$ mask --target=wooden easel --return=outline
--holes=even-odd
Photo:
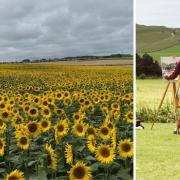
[[[176,82],[172,81],[174,82],[168,82],[168,83],[163,94],[163,96],[161,100],[157,110],[154,116],[153,121],[151,128],[151,130],[152,130],[155,123],[157,119],[160,109],[161,108],[166,95],[169,87],[170,85],[171,84],[172,84],[173,90],[173,98],[174,106],[175,118],[176,116],[176,111],[179,107],[180,108],[179,104],[178,106],[178,101],[179,101],[177,93],[178,93],[176,90]],[[178,82],[178,86],[179,88],[179,84]]]

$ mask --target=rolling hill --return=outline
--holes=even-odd
[[[163,26],[153,26],[137,25],[136,28],[136,49],[137,53],[141,55],[145,53],[147,53],[151,55],[157,60],[159,61],[161,56],[180,56],[180,28],[170,28]]]

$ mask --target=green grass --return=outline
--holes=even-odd
[[[160,123],[156,123],[153,130],[150,130],[151,124],[152,123],[144,123],[145,128],[144,130],[136,131],[136,179],[139,180],[179,180],[180,178],[179,164],[180,160],[180,149],[179,144],[180,146],[179,139],[180,138],[178,135],[174,135],[172,132],[175,126],[175,124],[171,123],[164,124]]]
[[[156,60],[160,62],[160,58],[163,56],[177,56],[178,57],[179,56],[180,58],[180,45],[176,45],[176,46],[166,49],[160,51],[152,52],[154,53],[149,53],[149,55],[150,55]]]
[[[147,79],[143,80],[137,80],[136,83],[136,102],[137,110],[142,107],[144,107],[157,108],[157,107],[159,104],[162,97],[164,91],[166,87],[167,83],[165,80],[159,79]],[[172,87],[169,87],[169,89],[167,93],[167,95],[164,102],[171,101],[172,101]]]

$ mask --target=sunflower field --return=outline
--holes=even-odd
[[[63,66],[56,64],[1,64],[0,67],[0,179],[15,180],[21,180],[25,179],[36,180],[56,179],[63,180],[88,180],[92,179],[97,180],[109,180],[132,179],[133,175],[133,76],[132,67],[117,67],[73,66]]]

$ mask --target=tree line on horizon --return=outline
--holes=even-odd
[[[80,60],[93,60],[100,59],[104,58],[102,59],[111,58],[131,58],[134,56],[130,54],[110,54],[112,55],[100,56],[72,56],[60,58],[54,58],[50,59],[52,58],[47,59],[45,58],[33,60],[27,59],[29,58],[25,59],[21,60],[22,61],[9,62],[3,61],[5,62],[0,62],[1,63],[11,63],[9,64],[14,63],[34,63],[49,62],[64,61]]]

